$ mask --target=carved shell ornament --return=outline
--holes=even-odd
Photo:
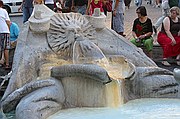
[[[47,34],[48,43],[50,47],[56,54],[61,55],[70,55],[66,53],[68,53],[72,52],[72,48],[75,41],[80,40],[89,40],[93,38],[95,31],[95,30],[93,27],[86,18],[82,15],[78,13],[58,13],[60,14],[55,14],[55,15],[51,17],[50,24],[50,28]]]

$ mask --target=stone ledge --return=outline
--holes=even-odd
[[[154,44],[153,47],[153,60],[162,59],[163,55],[163,51],[161,46],[158,44]],[[147,52],[144,46],[139,47],[144,51],[145,55]]]

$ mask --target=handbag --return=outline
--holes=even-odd
[[[105,6],[104,6],[108,12],[112,12],[112,1],[110,0],[107,1],[109,2],[106,2]]]

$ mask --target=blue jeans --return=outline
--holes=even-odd
[[[168,16],[169,14],[170,7],[169,6],[168,2],[164,2],[166,3],[162,4],[162,12],[163,14],[162,15],[157,21],[154,25],[156,29],[163,23],[164,18]]]
[[[77,13],[81,13],[83,16],[86,12],[86,5],[82,5],[84,6],[75,6],[75,10]]]
[[[23,22],[24,24],[27,20],[28,22],[28,20],[31,15],[33,11],[33,8],[25,7],[23,7]]]

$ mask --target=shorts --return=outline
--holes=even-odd
[[[10,49],[10,44],[9,33],[0,33],[0,49],[1,51],[5,50]]]

